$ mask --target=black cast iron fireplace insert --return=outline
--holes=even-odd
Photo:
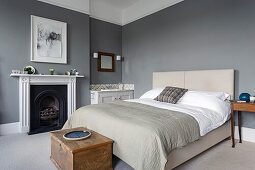
[[[65,85],[31,85],[30,90],[30,128],[29,135],[34,134],[51,131],[61,129],[67,119],[67,86]]]

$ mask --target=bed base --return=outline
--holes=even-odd
[[[231,137],[230,124],[230,120],[223,125],[216,129],[210,132],[196,141],[185,146],[181,148],[176,149],[171,152],[168,157],[168,161],[165,167],[165,170],[170,170],[180,165],[194,157],[207,150],[213,146],[226,139],[229,139],[230,135]]]

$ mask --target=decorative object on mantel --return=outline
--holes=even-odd
[[[73,132],[69,132],[63,135],[63,138],[67,140],[80,140],[85,139],[91,136],[91,133],[87,131],[71,131]]]
[[[31,66],[26,66],[25,68],[24,66],[24,71],[28,72],[26,73],[29,74],[35,74],[35,68]]]
[[[239,97],[240,100],[243,101],[250,102],[250,94],[248,93],[241,93]]]
[[[70,75],[76,75],[77,71],[76,69],[71,69],[70,71]]]
[[[50,73],[50,75],[54,75],[55,69],[49,69]]]
[[[44,18],[35,16],[31,16],[31,61],[38,62],[54,63],[58,63],[67,64],[67,23],[62,22]]]
[[[70,76],[71,75],[69,71],[66,71],[65,74],[66,75]]]

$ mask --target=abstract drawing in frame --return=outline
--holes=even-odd
[[[62,22],[44,18],[35,16],[31,16],[31,61],[38,62],[54,63],[58,63],[67,64],[67,23]]]

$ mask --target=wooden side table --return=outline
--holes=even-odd
[[[242,143],[241,130],[241,111],[250,112],[255,112],[255,103],[245,103],[231,102],[231,131],[232,141],[232,145],[233,149],[235,147],[234,134],[234,112],[237,111],[238,111],[238,121],[239,137],[239,143]]]

